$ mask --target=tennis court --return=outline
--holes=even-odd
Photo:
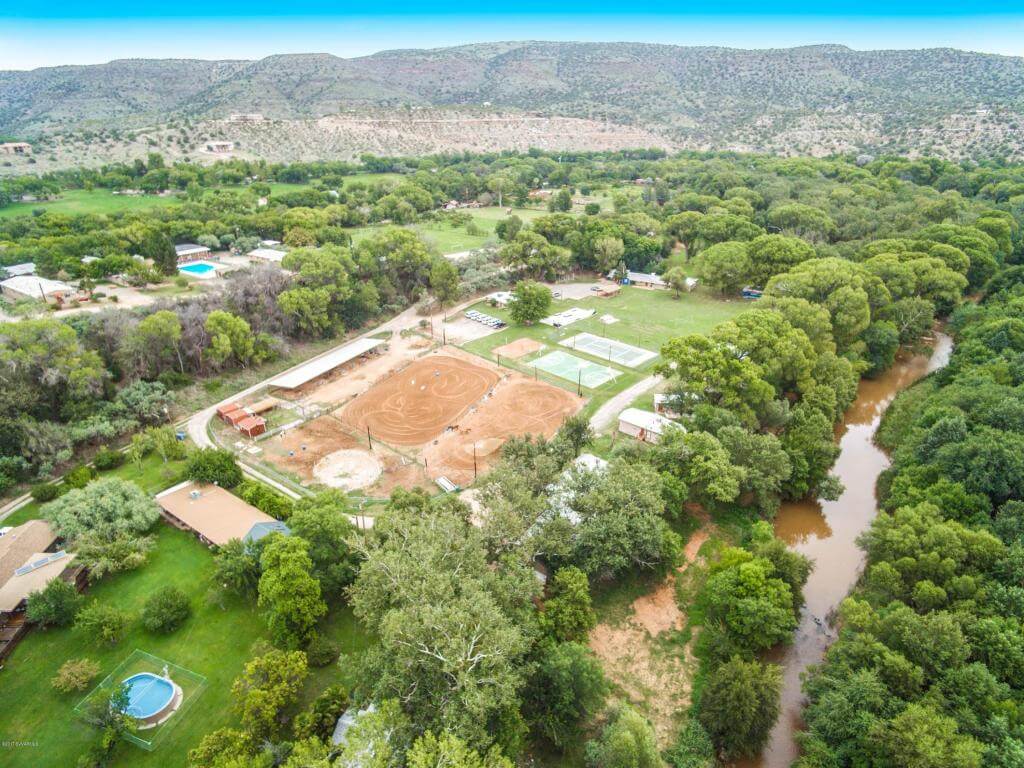
[[[590,333],[582,333],[561,342],[561,345],[576,349],[596,357],[608,360],[631,368],[635,368],[657,357],[658,353],[611,339],[599,337]]]
[[[595,388],[617,377],[620,372],[612,368],[582,359],[561,351],[556,350],[528,364],[546,372],[589,388]]]

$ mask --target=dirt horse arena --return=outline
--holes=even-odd
[[[428,488],[433,485],[421,465],[396,453],[378,443],[372,450],[348,433],[340,421],[333,416],[324,415],[263,442],[264,459],[309,484],[319,484],[347,491],[359,490],[371,497],[387,497],[395,487],[412,488],[417,486]]]
[[[460,422],[457,428],[444,433],[423,450],[429,476],[436,478],[442,475],[459,484],[470,484],[474,478],[474,445],[477,471],[482,473],[500,457],[501,448],[510,437],[529,434],[550,437],[555,434],[565,419],[577,411],[583,405],[583,400],[570,392],[543,382],[532,380],[518,374],[512,374],[502,381],[491,395]]]
[[[424,357],[376,385],[350,402],[341,412],[341,421],[352,430],[364,434],[369,429],[371,437],[396,446],[418,446],[426,443],[459,420],[463,414],[497,384],[500,376],[496,371],[447,354],[437,354]]]
[[[553,436],[566,418],[582,406],[583,400],[565,389],[502,368],[457,349],[447,349],[416,358],[405,367],[388,373],[367,388],[365,378],[357,383],[362,391],[330,412],[264,441],[263,458],[305,483],[364,493],[369,496],[386,496],[394,488],[432,487],[434,479],[444,476],[461,485],[474,480],[474,445],[477,471],[482,473],[499,458],[502,445],[511,437],[525,434]],[[342,376],[332,386],[345,382]],[[366,437],[369,428],[372,446]]]

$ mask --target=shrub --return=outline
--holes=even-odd
[[[27,603],[26,616],[29,621],[38,623],[42,626],[66,626],[71,624],[74,620],[81,603],[81,597],[74,585],[59,579],[53,579],[41,590],[30,594]]]
[[[177,390],[189,385],[193,382],[192,376],[173,370],[168,370],[163,372],[158,376],[157,380],[169,390]]]
[[[93,532],[87,532],[78,538],[76,544],[77,562],[87,568],[90,584],[109,574],[135,569],[144,564],[153,545],[153,539],[149,536],[136,536],[129,533],[102,534]]]
[[[61,693],[68,693],[84,690],[100,671],[99,663],[86,658],[67,660],[60,668],[55,676],[50,680],[54,689]]]
[[[218,449],[202,449],[190,455],[186,468],[186,474],[189,479],[199,482],[215,484],[225,488],[232,488],[238,485],[242,480],[242,473],[235,460],[234,456],[230,451]]]
[[[688,722],[679,735],[676,742],[667,752],[667,761],[675,768],[713,768],[716,764],[714,746],[706,732],[699,722],[694,719]]]
[[[191,607],[187,595],[181,590],[173,586],[166,586],[154,593],[146,602],[142,612],[142,620],[145,627],[150,631],[166,634],[172,632],[181,626],[191,613]]]
[[[30,494],[34,501],[41,503],[45,503],[54,499],[59,495],[59,490],[58,486],[50,483],[41,483],[31,486]]]
[[[75,628],[90,636],[94,643],[99,644],[106,643],[112,645],[116,644],[122,637],[128,625],[130,618],[128,614],[112,606],[94,602],[79,611],[75,620]]]
[[[584,210],[585,214],[589,216],[593,216],[599,214],[601,209],[600,204],[596,202],[590,202],[585,205]]]
[[[340,652],[338,645],[317,633],[310,641],[306,649],[306,653],[308,662],[311,667],[318,668],[326,667],[338,659]]]
[[[264,484],[255,481],[245,480],[237,488],[237,495],[245,501],[278,520],[287,520],[291,515],[293,508],[292,500],[274,491]]]
[[[174,279],[174,284],[179,287],[184,288],[189,286],[189,280],[182,275],[180,275]]]
[[[87,533],[113,537],[119,533],[138,534],[146,532],[160,516],[160,510],[155,501],[136,484],[114,477],[108,477],[98,480],[81,489],[73,489],[45,507],[46,516],[60,535],[69,540],[73,540]]]
[[[338,719],[348,706],[349,700],[348,693],[344,686],[337,684],[327,687],[312,703],[309,709],[299,714],[296,718],[294,724],[294,734],[296,739],[306,739],[314,737],[326,741],[331,735]]]
[[[63,479],[66,486],[73,489],[80,489],[85,487],[96,475],[95,470],[87,465],[78,465],[66,473]]]
[[[97,470],[102,471],[107,471],[119,467],[125,460],[125,456],[122,452],[103,446],[97,453],[94,458],[94,465]]]

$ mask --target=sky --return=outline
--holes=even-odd
[[[394,48],[423,48],[503,40],[635,41],[687,45],[719,45],[742,48],[773,48],[822,43],[844,44],[856,49],[948,47],[1024,57],[1024,3],[1013,0],[932,0],[923,3],[916,0],[839,0],[750,2],[731,0],[724,9],[711,2],[695,3],[684,0],[530,0],[488,5],[470,0],[394,0],[385,4],[375,0],[170,0],[155,3],[136,0],[48,0],[36,2],[0,2],[0,69],[23,69],[68,64],[93,64],[121,58],[257,59],[271,54],[325,52],[349,58]]]

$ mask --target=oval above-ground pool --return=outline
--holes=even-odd
[[[147,672],[143,672],[131,676],[123,681],[127,689],[128,702],[124,710],[125,713],[137,719],[147,721],[153,721],[160,718],[173,704],[175,697],[176,687],[169,679]]]

